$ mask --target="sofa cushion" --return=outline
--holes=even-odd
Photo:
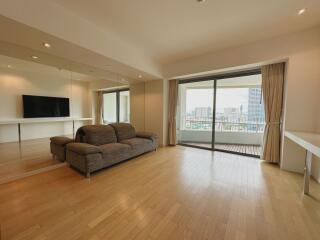
[[[132,151],[130,146],[126,144],[116,143],[109,143],[111,144],[107,144],[99,146],[103,154],[103,157],[105,161],[109,161],[116,162],[121,161],[127,159],[131,157]]]
[[[136,134],[135,129],[131,124],[125,123],[117,123],[113,124],[110,124],[114,129],[116,133],[118,141],[119,142],[123,141],[123,140],[132,138],[136,137]]]
[[[154,149],[152,140],[144,138],[130,138],[132,139],[128,139],[121,141],[121,143],[126,144],[127,144],[132,147],[133,153],[134,155],[138,155],[143,153],[146,152],[150,151]]]
[[[81,142],[91,144],[97,146],[106,144],[110,143],[114,143],[117,142],[117,138],[115,133],[114,128],[109,125],[88,125],[79,128],[76,135],[76,142]]]

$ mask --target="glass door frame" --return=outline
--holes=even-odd
[[[255,75],[257,75],[261,74],[261,69],[259,68],[255,68],[255,69],[243,71],[239,71],[230,73],[212,75],[201,77],[192,78],[186,79],[180,79],[178,83],[178,85],[182,84],[198,82],[207,81],[213,80],[213,110],[212,127],[212,131],[211,148],[208,147],[198,146],[186,143],[179,143],[178,141],[178,145],[185,146],[202,149],[222,152],[235,154],[245,156],[260,158],[260,156],[252,154],[238,152],[220,149],[215,148],[215,144],[216,120],[216,105],[217,85],[217,81],[225,79]]]
[[[116,117],[117,123],[119,123],[120,117],[120,92],[129,91],[130,93],[130,89],[128,88],[123,88],[119,89],[110,90],[106,91],[102,91],[102,95],[110,93],[116,93]],[[103,116],[104,116],[104,109],[103,111]],[[104,121],[104,117],[103,117],[103,121]]]

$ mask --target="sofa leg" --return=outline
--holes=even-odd
[[[90,172],[87,172],[86,174],[86,178],[90,178]]]

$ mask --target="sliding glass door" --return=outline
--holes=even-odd
[[[105,124],[119,122],[124,122],[129,123],[130,121],[130,93],[128,89],[120,89],[122,90],[117,90],[106,92],[103,93],[103,119]]]
[[[264,125],[264,112],[261,94],[261,75],[259,70],[251,72],[239,73],[227,75],[213,76],[209,78],[180,81],[179,88],[179,98],[177,112],[177,136],[179,144],[187,145],[201,148],[243,154],[253,156],[259,156],[260,154]]]
[[[179,97],[177,125],[177,134],[178,142],[182,144],[191,145],[200,147],[205,148],[212,148],[213,121],[214,113],[214,82],[212,79],[207,81],[185,83],[179,85]]]
[[[233,77],[217,80],[216,89],[216,104],[215,127],[215,134],[214,145],[215,149],[228,152],[234,152],[242,154],[259,156],[260,154],[264,127],[264,112],[261,91],[261,74],[253,74],[255,75]]]

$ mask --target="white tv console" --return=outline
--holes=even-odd
[[[0,125],[17,125],[18,135],[19,143],[21,143],[21,124],[36,123],[41,123],[60,122],[72,122],[73,132],[73,138],[75,135],[75,122],[78,121],[91,121],[94,119],[92,118],[78,118],[66,117],[63,117],[59,118],[30,118],[10,119],[0,119]]]

